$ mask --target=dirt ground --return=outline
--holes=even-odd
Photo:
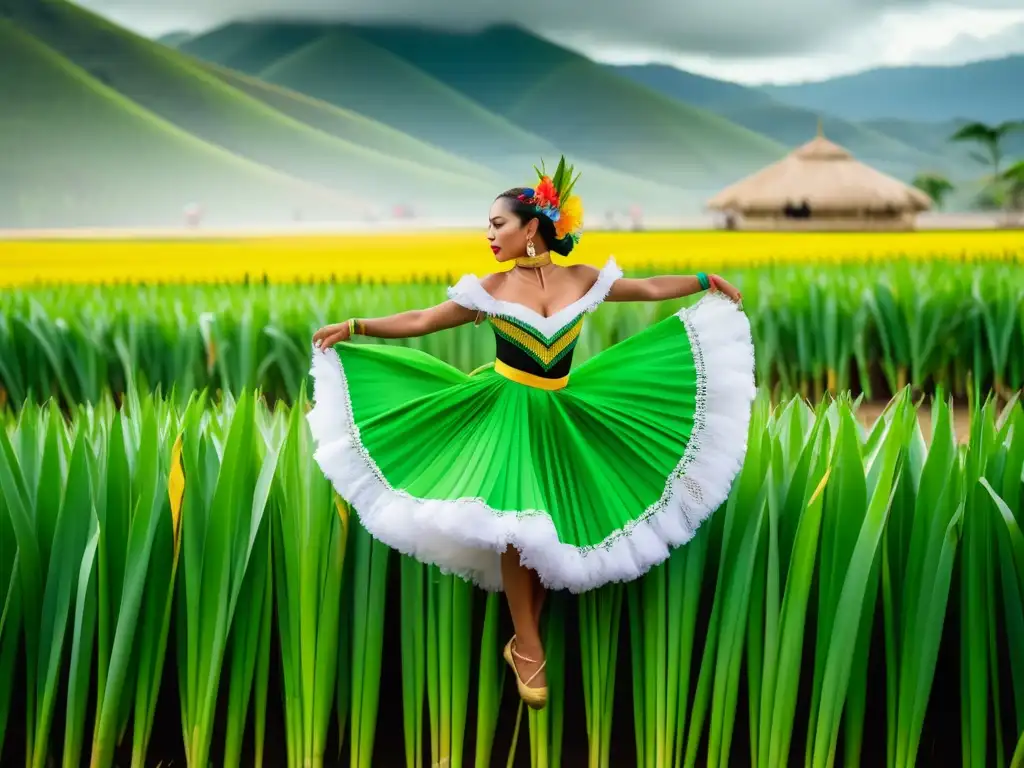
[[[969,413],[966,405],[954,406],[954,428],[957,440],[961,443],[968,442],[970,434],[970,424]],[[885,403],[862,403],[857,412],[860,419],[864,425],[870,428],[881,414],[885,407]],[[918,411],[918,416],[924,438],[926,442],[930,443],[932,434],[931,413],[930,407],[922,406]]]

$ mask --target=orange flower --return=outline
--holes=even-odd
[[[579,197],[575,195],[570,195],[565,201],[561,207],[558,220],[555,225],[556,235],[560,238],[577,231],[581,228],[583,221],[583,208],[582,203]]]

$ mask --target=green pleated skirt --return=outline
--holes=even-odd
[[[727,497],[745,455],[754,387],[753,349],[747,317],[729,300],[710,293],[695,306],[663,320],[574,367],[566,388],[550,391],[518,383],[489,368],[471,376],[422,351],[399,347],[345,343],[313,354],[314,407],[308,415],[320,467],[372,535],[398,550],[492,590],[501,589],[500,554],[513,544],[547,587],[582,592],[610,582],[633,580],[668,556],[672,547],[684,544]]]

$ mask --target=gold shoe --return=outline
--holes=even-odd
[[[536,661],[523,656],[512,648],[516,638],[514,634],[504,648],[503,654],[506,661],[512,669],[516,679],[518,691],[521,699],[531,708],[537,710],[543,709],[547,702],[547,687],[535,688],[529,687],[529,683],[533,681],[546,666],[546,660],[540,663],[539,667],[529,679],[523,681],[514,662],[514,656],[528,663],[537,663]]]

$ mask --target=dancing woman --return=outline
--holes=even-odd
[[[571,190],[575,181],[563,158],[553,176],[543,174],[534,188],[514,188],[498,196],[491,207],[487,235],[496,261],[514,266],[484,277],[463,276],[440,305],[379,318],[350,320],[319,329],[313,337],[314,407],[308,415],[321,469],[374,537],[414,558],[506,595],[515,632],[503,650],[524,702],[537,709],[546,704],[545,657],[538,626],[546,589],[585,592],[610,582],[636,579],[694,536],[698,527],[724,502],[743,461],[755,388],[749,323],[739,306],[740,292],[716,274],[627,279],[611,258],[601,270],[585,265],[556,266],[550,253],[568,256],[579,240],[583,206]],[[606,301],[660,301],[680,298],[708,290],[696,305],[669,316],[573,367],[573,354],[587,315]],[[418,337],[487,318],[495,335],[494,365],[469,375],[422,351],[402,347],[345,343],[357,335],[384,338]]]

